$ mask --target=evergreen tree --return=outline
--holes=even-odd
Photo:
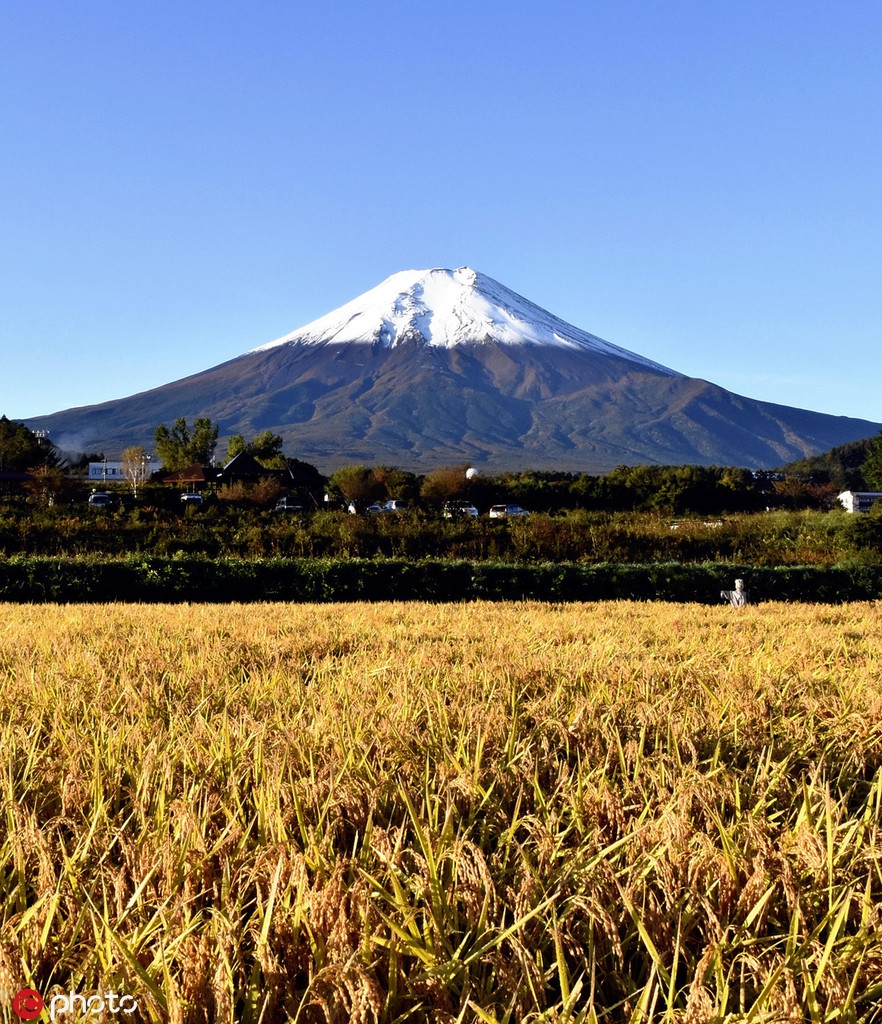
[[[36,465],[47,463],[54,466],[57,462],[57,458],[53,447],[44,442],[22,423],[11,421],[4,415],[0,417],[0,471],[11,472],[23,472]]]
[[[873,442],[862,466],[862,473],[866,484],[871,490],[882,491],[882,431]]]

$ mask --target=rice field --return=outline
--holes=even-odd
[[[882,772],[882,603],[824,607],[772,603],[746,608],[618,602],[590,604],[473,604],[0,606],[0,1000],[4,1020],[19,1021],[23,988],[41,994],[44,1019],[82,1019],[86,998],[103,999],[97,1020],[196,1022],[561,1022],[882,1022]]]

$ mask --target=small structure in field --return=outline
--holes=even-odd
[[[732,607],[742,607],[750,604],[749,594],[744,588],[744,579],[735,579],[735,589],[730,591],[721,591],[720,597],[728,601]]]
[[[180,485],[187,485],[189,489],[194,490],[198,487],[203,487],[214,477],[215,471],[213,467],[205,467],[198,463],[195,463],[162,478],[164,483]]]
[[[882,492],[866,492],[846,491],[838,494],[838,500],[848,513],[863,513],[868,512],[874,503],[882,498]]]

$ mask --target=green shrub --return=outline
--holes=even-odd
[[[744,578],[754,601],[769,600],[830,603],[882,599],[882,565],[766,567],[727,563],[688,565],[677,563],[546,563],[534,565],[462,560],[227,558],[211,559],[180,554],[170,558],[131,556],[122,559],[25,557],[0,558],[0,601],[71,602],[143,601],[147,602],[360,601],[399,600],[459,601],[477,599],[499,601],[533,599],[549,601],[636,600],[718,603],[721,590],[731,589],[735,577]]]

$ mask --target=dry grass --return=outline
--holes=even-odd
[[[813,607],[770,604],[741,610],[678,605],[613,603],[587,605],[3,606],[0,621],[0,760],[5,828],[0,835],[0,991],[7,1018],[12,994],[27,983],[41,991],[125,991],[139,999],[137,1014],[108,1020],[368,1022],[882,1021],[880,810],[882,801],[882,606]]]

